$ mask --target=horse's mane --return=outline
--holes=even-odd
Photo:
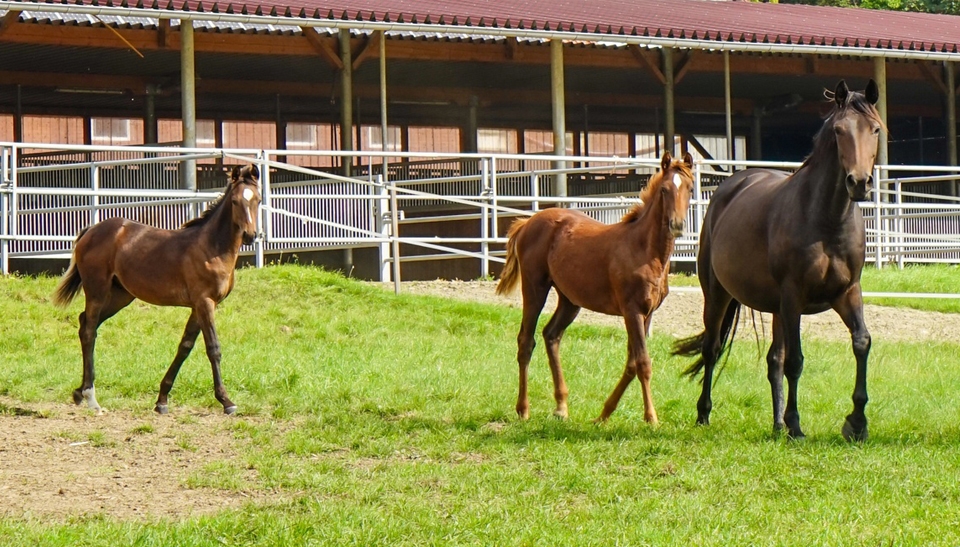
[[[234,183],[232,180],[223,193],[219,196],[204,210],[200,216],[187,221],[181,225],[181,228],[205,225],[209,220],[221,206],[226,196]]]
[[[247,165],[239,172],[239,176],[236,178],[231,177],[224,191],[213,201],[209,205],[201,215],[182,224],[180,228],[184,228],[203,225],[208,222],[216,212],[222,205],[226,196],[235,184],[252,176],[251,170]]]
[[[884,131],[886,128],[875,106],[868,101],[863,92],[850,91],[844,106],[836,105],[832,91],[827,90],[824,94],[829,101],[833,101],[835,105],[833,109],[826,117],[822,126],[815,136],[812,152],[805,158],[800,168],[810,166],[813,159],[821,157],[831,152],[835,147],[836,139],[829,121],[843,113],[849,108],[876,121]]]
[[[645,205],[649,203],[650,199],[658,189],[663,180],[665,171],[661,169],[651,177],[639,196],[640,202],[630,209],[621,219],[621,223],[627,223],[639,219],[645,209]],[[683,161],[678,159],[671,162],[671,167],[678,168],[683,176],[692,177],[692,173],[689,167]]]

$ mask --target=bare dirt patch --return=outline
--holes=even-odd
[[[865,305],[865,320],[874,341],[956,340],[960,329],[960,315],[872,305]],[[653,331],[676,337],[690,336],[702,332],[702,296],[698,288],[687,289],[674,287],[660,308],[653,315]],[[458,281],[436,280],[402,283],[401,292],[412,294],[424,294],[522,308],[519,290],[508,297],[498,296],[494,292],[496,281]],[[849,341],[849,332],[835,312],[829,311],[816,315],[804,316],[801,322],[803,338]],[[622,318],[582,310],[576,321],[599,325],[622,326]],[[754,337],[753,320],[748,309],[741,312],[740,336]],[[769,341],[770,314],[755,313],[757,328],[763,327]],[[556,305],[556,293],[552,291],[543,313],[551,314]],[[383,285],[392,291],[392,284]]]
[[[218,414],[183,414],[178,416],[134,415],[123,410],[96,416],[86,409],[64,405],[29,405],[4,397],[0,398],[0,514],[16,518],[64,519],[84,515],[104,515],[125,520],[176,519],[238,506],[264,494],[189,487],[188,477],[214,462],[239,459],[241,447],[228,428],[234,419]]]

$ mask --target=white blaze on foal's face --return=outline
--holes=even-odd
[[[680,175],[681,174],[675,173],[673,177],[673,182],[678,189],[681,187],[682,183],[682,179]]]
[[[249,222],[253,223],[252,217],[249,204],[254,195],[253,190],[247,188],[243,190],[242,195],[243,199],[246,203],[245,211]]]

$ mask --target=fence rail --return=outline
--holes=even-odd
[[[7,274],[10,258],[68,258],[75,235],[82,227],[113,216],[122,216],[169,230],[196,216],[218,194],[216,181],[202,185],[199,191],[181,189],[182,163],[197,160],[209,181],[215,173],[225,185],[224,166],[251,162],[259,165],[262,175],[261,237],[242,250],[262,265],[264,253],[366,246],[379,248],[381,280],[398,278],[401,263],[466,257],[479,260],[478,276],[489,275],[491,263],[503,261],[504,227],[508,219],[532,214],[546,206],[574,207],[605,223],[616,222],[635,204],[640,190],[659,165],[656,160],[538,155],[390,153],[150,147],[109,147],[0,143],[0,267]],[[867,231],[867,260],[875,265],[938,262],[960,264],[960,197],[916,191],[934,184],[956,184],[960,171],[957,167],[909,166],[877,166],[874,178],[878,183],[872,201],[860,203]],[[711,160],[695,164],[695,193],[688,216],[688,232],[677,240],[674,261],[695,262],[702,219],[717,184],[733,170],[756,166],[794,171],[800,164]],[[352,155],[363,165],[349,177],[307,165],[348,163]],[[468,235],[446,236],[445,223],[474,225]],[[553,190],[557,176],[568,177],[569,196],[557,196]],[[433,227],[431,236],[403,235],[420,224]],[[399,253],[399,244],[420,251]],[[384,155],[395,161],[383,170]]]

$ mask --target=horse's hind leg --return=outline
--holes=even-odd
[[[229,398],[222,380],[220,370],[221,350],[214,324],[215,303],[209,299],[204,299],[199,305],[194,308],[194,313],[203,333],[207,354],[211,364],[214,386],[215,397],[223,406],[225,414],[234,414],[238,408]]]
[[[168,413],[168,396],[184,361],[186,360],[195,344],[197,338],[201,329],[196,313],[192,312],[188,320],[176,354],[172,363],[161,382],[159,392],[158,399],[154,411],[160,414],[164,414]]]
[[[721,352],[725,334],[724,327],[731,328],[737,308],[732,296],[716,282],[709,290],[704,290],[705,297],[703,319],[705,328],[701,352],[703,363],[702,389],[697,405],[698,414],[697,425],[709,425],[709,420],[712,409],[712,379],[717,360]]]
[[[83,373],[81,386],[73,392],[73,399],[75,404],[86,402],[87,406],[98,413],[103,411],[96,399],[94,383],[95,379],[94,352],[97,335],[97,330],[100,325],[130,303],[135,298],[121,286],[111,281],[110,289],[105,291],[90,287],[85,278],[85,311],[79,315],[79,335],[81,343],[83,362]]]
[[[784,374],[785,343],[784,336],[780,330],[781,326],[778,314],[773,314],[772,329],[772,343],[767,354],[768,377],[771,387],[773,415],[773,426],[775,434],[783,431],[785,427],[784,420],[783,382]]]
[[[868,400],[866,380],[867,368],[867,361],[871,345],[871,337],[864,322],[862,296],[859,284],[849,288],[845,294],[832,305],[851,332],[852,344],[857,363],[856,380],[853,396],[854,410],[847,417],[842,428],[842,434],[846,440],[864,441],[868,437],[867,420],[864,410]]]
[[[548,323],[544,328],[542,333],[544,338],[546,351],[554,385],[554,395],[556,403],[554,415],[565,420],[568,416],[567,402],[568,390],[563,376],[559,354],[559,347],[564,331],[574,320],[580,311],[580,307],[575,305],[563,294],[558,291],[558,307]]]
[[[523,304],[522,320],[517,339],[518,346],[517,359],[519,367],[519,385],[516,409],[519,418],[524,420],[529,418],[529,404],[527,384],[527,376],[529,364],[535,344],[535,330],[540,313],[546,301],[550,286],[545,280],[531,279],[533,276],[523,273],[521,277]]]

